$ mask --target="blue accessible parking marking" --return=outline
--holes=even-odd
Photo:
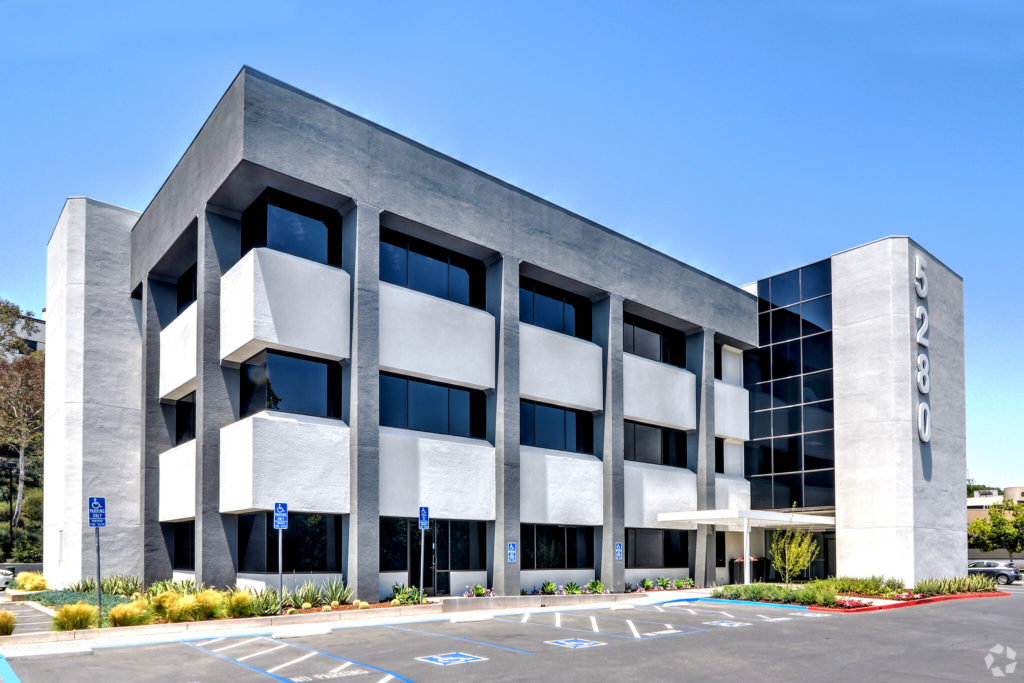
[[[459,652],[448,653],[415,658],[418,660],[438,665],[445,666],[483,661],[487,661],[487,658]]]
[[[738,627],[750,626],[750,623],[731,621],[712,621],[710,622],[704,622],[705,625],[710,625],[733,628]]]
[[[606,643],[576,638],[571,639],[550,641],[546,641],[545,643],[572,649],[579,649],[595,647],[604,645]]]

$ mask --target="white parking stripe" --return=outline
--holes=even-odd
[[[590,619],[592,627],[592,629],[595,633],[599,632],[599,630],[597,624],[595,616],[591,616]]]
[[[292,665],[319,654],[318,652],[311,652],[307,654],[285,663],[272,668],[266,670],[266,673],[272,673],[279,670]]]
[[[214,643],[219,642],[224,640],[226,638],[215,638],[217,639],[210,640],[200,644],[201,647],[206,647]]]
[[[556,627],[560,627],[560,619],[561,615],[559,612],[555,612],[555,625]]]
[[[394,677],[392,675],[388,675],[378,681],[378,683],[385,683],[390,680]]]
[[[223,647],[212,650],[214,652],[220,652],[249,643],[262,639],[262,637],[254,637],[249,639],[231,644]]]
[[[526,623],[528,620],[530,616],[530,613],[525,613],[522,618],[521,623]]]
[[[635,638],[639,639],[641,637],[638,631],[632,621],[626,619],[626,622],[629,627]]]
[[[725,616],[729,618],[736,618],[734,616],[730,614],[723,611],[720,612],[720,613]]]
[[[347,663],[341,665],[341,666],[337,667],[329,672],[331,674],[339,672],[345,669],[350,666],[351,666],[352,662],[345,662]]]
[[[278,650],[289,646],[286,644],[282,644],[277,646],[270,648],[266,650],[260,651],[238,658],[238,661],[242,661],[261,655]]]
[[[664,612],[665,610],[661,607],[656,605],[655,608],[656,610],[660,612]]]

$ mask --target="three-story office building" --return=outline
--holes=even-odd
[[[260,585],[279,570],[271,513],[275,501],[290,506],[282,570],[296,577],[343,576],[363,599],[377,599],[394,583],[419,584],[419,557],[426,556],[425,589],[444,595],[478,582],[510,595],[546,580],[583,583],[597,577],[615,591],[644,576],[693,576],[699,584],[728,581],[727,560],[764,552],[765,532],[794,521],[820,530],[823,551],[816,573],[899,573],[908,579],[963,572],[966,555],[961,496],[965,474],[962,283],[957,276],[908,238],[889,238],[741,289],[310,95],[244,68],[142,215],[87,199],[68,199],[49,244],[44,565],[49,579],[60,585],[96,571],[83,503],[88,496],[107,496],[104,569],[156,579],[185,574],[210,584]],[[424,553],[416,520],[420,505],[431,510]],[[893,510],[893,493],[908,505]]]

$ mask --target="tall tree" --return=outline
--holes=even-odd
[[[968,543],[971,548],[987,552],[1002,549],[1006,550],[1011,561],[1017,555],[1024,554],[1024,504],[1011,500],[1004,500],[989,506],[988,518],[981,518],[970,523],[968,527]]]
[[[17,527],[23,504],[26,475],[26,457],[28,450],[41,439],[43,434],[44,380],[44,358],[42,353],[33,353],[8,360],[0,358],[0,443],[7,444],[19,454],[17,498],[12,516],[12,525]]]
[[[33,315],[32,311],[24,311],[16,304],[0,297],[0,358],[5,358],[16,353],[27,353],[28,348],[24,341],[23,337],[36,332],[37,324],[31,319]]]

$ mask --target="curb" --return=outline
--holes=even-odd
[[[818,606],[810,606],[806,609],[813,611],[836,613],[852,613],[869,612],[922,605],[953,600],[984,598],[1009,597],[1013,595],[1008,592],[997,591],[995,592],[958,594],[942,596],[936,596],[884,605],[872,605],[855,608],[833,608]]]

